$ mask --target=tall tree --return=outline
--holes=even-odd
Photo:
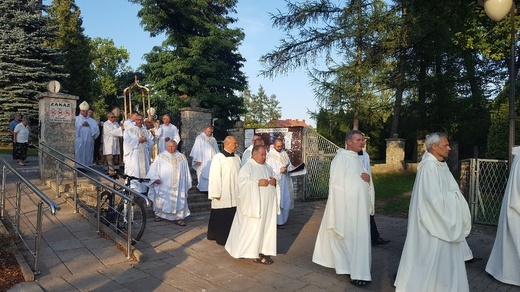
[[[51,25],[54,27],[57,37],[55,41],[49,43],[50,46],[62,52],[63,58],[64,71],[69,76],[61,80],[63,92],[78,96],[83,100],[90,102],[94,101],[95,94],[94,91],[94,74],[91,68],[92,59],[91,48],[88,37],[83,34],[81,12],[74,0],[53,0],[49,10],[49,15],[51,19]]]
[[[228,27],[237,20],[229,15],[235,12],[236,0],[220,0],[208,1],[186,0],[129,0],[134,3],[141,4],[142,8],[138,14],[145,29],[153,36],[163,33],[167,36],[162,46],[153,48],[146,56],[147,63],[142,68],[147,77],[147,81],[154,88],[155,93],[178,100],[172,104],[183,106],[188,105],[190,99],[198,99],[202,107],[210,108],[217,119],[217,125],[224,129],[230,127],[244,112],[243,101],[235,93],[243,90],[246,84],[246,79],[241,69],[245,60],[238,51],[238,47],[245,36],[241,29]]]
[[[38,116],[36,94],[46,90],[46,83],[60,75],[60,67],[56,64],[57,52],[44,44],[54,39],[53,33],[48,25],[48,16],[41,14],[45,7],[37,0],[5,0],[0,2],[0,103],[1,107],[0,114],[0,143],[11,143],[7,129],[7,125],[12,116],[16,112],[31,116],[34,121]]]
[[[266,127],[268,122],[274,119],[279,119],[281,116],[281,107],[279,106],[279,102],[274,94],[268,96],[265,92],[264,88],[260,85],[257,93],[255,94],[252,93],[249,88],[245,89],[241,97],[243,98],[245,107],[247,111],[244,115],[244,126],[247,128],[257,128]]]
[[[127,64],[129,60],[130,56],[129,52],[123,47],[116,47],[112,39],[95,38],[89,41],[92,49],[92,67],[95,78],[94,83],[94,91],[95,95],[94,102],[94,106],[101,118],[106,112],[116,106],[120,106],[118,96],[122,96],[122,90],[132,82],[135,74]],[[126,77],[130,74],[130,81]]]

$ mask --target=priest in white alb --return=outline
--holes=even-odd
[[[465,262],[468,249],[465,238],[471,232],[471,217],[468,205],[460,190],[458,185],[445,160],[451,149],[446,135],[442,133],[432,133],[426,138],[425,143],[427,151],[419,164],[411,199],[409,210],[407,234],[395,282],[396,291],[414,292],[420,291],[459,292],[469,291]]]
[[[365,137],[359,130],[351,130],[346,135],[346,149],[338,149],[337,154],[332,162],[330,170],[329,190],[327,202],[318,234],[312,259],[316,263],[325,267],[334,268],[337,274],[349,274],[353,285],[364,286],[371,282],[371,250],[370,215],[374,213],[374,189],[369,176],[365,171],[357,154],[363,149]]]
[[[241,162],[242,166],[243,165],[247,162],[250,157],[251,159],[251,154],[252,150],[255,145],[255,141],[260,140],[263,142],[263,141],[261,138],[260,134],[254,134],[252,140],[251,145],[248,146],[244,151],[242,155]]]
[[[114,156],[119,155],[120,151],[119,138],[123,136],[123,131],[119,124],[115,122],[115,114],[112,112],[110,112],[106,115],[108,120],[103,123],[103,154],[107,163],[108,167],[108,171],[107,172],[109,176],[116,174],[114,167]]]
[[[130,128],[125,128],[123,139],[123,144],[125,167],[125,174],[131,176],[139,178],[145,178],[146,174],[148,173],[150,161],[151,150],[154,144],[153,137],[143,124],[143,117],[138,114],[135,117],[135,126],[130,126]],[[141,183],[132,179],[130,187],[136,191],[142,193],[147,193],[147,187],[145,183]]]
[[[214,240],[220,245],[225,245],[236,212],[238,189],[238,183],[237,179],[241,166],[241,161],[239,157],[235,152],[237,147],[237,142],[235,137],[231,136],[227,136],[224,141],[224,150],[214,156],[210,167],[208,197],[211,201],[211,211],[208,224],[207,240]]]
[[[176,141],[172,140],[166,143],[166,150],[159,154],[151,165],[146,177],[150,179],[148,196],[153,203],[153,207],[155,214],[155,221],[157,222],[163,219],[169,220],[180,226],[184,226],[187,224],[182,220],[190,215],[187,199],[188,197],[188,191],[191,187],[192,181],[189,168],[186,157],[177,150],[177,145]]]
[[[278,228],[282,229],[286,228],[284,226],[288,219],[290,209],[294,208],[294,195],[292,179],[288,172],[293,168],[287,153],[283,148],[283,142],[280,138],[276,138],[271,146],[265,162],[272,167],[274,173],[280,187],[281,196],[280,207],[281,211],[277,218],[277,224]]]
[[[265,146],[254,146],[252,153],[252,157],[248,161],[240,170],[238,177],[238,183],[239,189],[238,196],[237,209],[225,247],[226,251],[234,258],[253,258],[255,263],[270,265],[274,262],[271,257],[276,255],[277,251],[277,238],[276,217],[279,210],[279,189],[271,167],[265,164],[266,154]]]
[[[89,106],[87,102],[84,101],[79,105],[80,109],[80,114],[76,117],[75,122],[75,160],[87,166],[91,166],[93,164],[94,140],[100,135],[99,127],[96,121],[90,117],[88,115]],[[82,167],[80,166],[77,168],[82,169]]]
[[[198,183],[197,188],[202,192],[208,192],[209,173],[211,162],[213,156],[220,152],[216,140],[212,135],[213,131],[213,127],[209,125],[205,127],[203,132],[197,136],[191,151],[189,155],[193,158],[192,163],[192,167],[196,170]]]
[[[166,150],[166,143],[171,140],[175,141],[178,145],[181,139],[180,138],[179,132],[176,126],[170,123],[171,119],[169,115],[165,114],[162,118],[163,123],[155,131],[155,136],[157,140],[158,152],[161,153]]]
[[[513,285],[520,286],[520,146],[513,147],[513,152],[514,158],[502,203],[499,220],[496,238],[485,270],[496,279],[501,282]]]

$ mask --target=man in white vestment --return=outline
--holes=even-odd
[[[218,153],[219,153],[219,150],[216,139],[212,136],[213,130],[213,126],[206,126],[201,134],[197,136],[192,149],[190,155],[193,159],[192,163],[192,167],[196,170],[198,182],[197,188],[202,192],[208,192],[209,173],[212,157]]]
[[[384,245],[388,244],[391,240],[386,240],[380,237],[380,235],[375,221],[374,214],[370,214],[370,227],[372,246],[379,245]],[[365,171],[370,177],[372,179],[371,167],[370,162],[370,157],[369,155],[366,151],[362,150],[357,153]],[[363,145],[363,149],[365,147],[367,138],[365,137]]]
[[[89,107],[88,103],[84,101],[80,105],[80,114],[76,117],[75,124],[76,137],[75,142],[75,160],[87,166],[91,166],[93,164],[94,140],[98,137],[100,133],[98,123],[92,118],[88,117],[88,113]],[[83,167],[79,167],[80,170]]]
[[[115,115],[112,111],[106,115],[108,120],[103,123],[103,155],[105,156],[108,167],[107,173],[111,176],[116,174],[114,167],[114,156],[119,155],[120,151],[119,138],[123,136],[123,132],[120,126],[115,120]]]
[[[176,224],[182,226],[187,226],[183,219],[190,215],[187,201],[188,195],[188,191],[191,187],[192,180],[186,157],[177,150],[177,145],[176,141],[172,140],[166,143],[166,150],[159,154],[151,165],[146,177],[150,179],[148,196],[153,203],[153,207],[155,214],[155,222],[160,221],[162,219],[171,220]]]
[[[225,246],[226,251],[234,258],[253,258],[255,263],[270,265],[274,262],[270,257],[276,255],[277,249],[277,242],[276,216],[279,211],[279,189],[271,167],[265,164],[266,156],[266,151],[265,146],[254,146],[252,153],[252,157],[240,170],[238,177],[238,182],[239,190],[238,195],[237,210],[232,225],[228,239]]]
[[[503,199],[499,220],[496,238],[485,270],[500,282],[520,286],[520,147],[518,146],[513,148],[514,159]]]
[[[267,155],[266,162],[269,166],[271,166],[275,174],[275,177],[279,184],[281,195],[280,207],[281,211],[277,218],[277,227],[280,229],[285,229],[284,225],[288,219],[290,209],[294,208],[294,195],[292,179],[288,171],[293,168],[287,153],[283,148],[283,142],[280,138],[276,138]]]
[[[236,138],[232,136],[227,136],[224,141],[224,150],[214,156],[210,167],[208,197],[211,201],[211,211],[208,224],[207,240],[214,240],[220,245],[225,245],[227,240],[236,211],[238,190],[238,182],[237,180],[241,165],[240,158],[235,153],[237,146]]]
[[[162,118],[163,123],[155,131],[155,135],[157,139],[158,152],[160,153],[164,152],[166,147],[166,143],[171,140],[175,141],[178,145],[181,139],[177,127],[170,123],[171,120],[169,115],[164,115]]]
[[[325,267],[334,268],[337,274],[350,274],[351,283],[357,286],[366,286],[371,280],[371,254],[370,215],[374,213],[374,189],[370,177],[364,169],[358,156],[358,152],[362,150],[364,143],[364,136],[359,130],[351,130],[346,135],[346,149],[338,149],[337,154],[333,160],[330,169],[329,192],[327,203],[317,237],[312,261]]]
[[[469,249],[465,239],[471,229],[471,216],[467,203],[445,161],[451,148],[446,135],[442,133],[432,133],[426,138],[425,143],[427,151],[419,164],[410,203],[407,234],[395,283],[397,291],[414,292],[418,291],[459,292],[469,291],[465,262],[466,253]]]
[[[139,178],[144,178],[148,172],[149,168],[151,150],[154,144],[152,135],[143,124],[143,117],[139,114],[135,116],[135,126],[129,128],[125,128],[123,139],[124,156],[125,166],[125,174]],[[145,183],[141,183],[132,179],[130,187],[140,193],[146,193],[147,187]]]
[[[243,152],[241,160],[241,164],[243,165],[247,162],[250,157],[251,159],[251,153],[254,146],[256,140],[262,140],[260,134],[254,134],[253,136],[251,145]]]

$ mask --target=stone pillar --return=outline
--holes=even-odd
[[[426,151],[425,139],[422,140],[417,140],[417,157],[416,161],[419,162],[421,161]]]
[[[389,170],[397,171],[401,171],[405,169],[404,161],[405,155],[405,139],[395,138],[386,139],[387,144],[386,151],[386,165]]]
[[[39,141],[69,157],[74,158],[75,146],[75,114],[77,101],[80,97],[60,93],[46,92],[37,94],[36,97],[39,101],[39,124],[40,132]],[[39,162],[41,179],[50,178],[55,176],[56,163],[54,159],[39,152]],[[72,177],[72,172],[68,169],[61,166],[61,170],[66,177]]]
[[[212,121],[212,112],[211,110],[193,106],[188,108],[181,108],[180,111],[181,117],[180,134],[182,142],[182,147],[181,151],[188,159],[191,165],[191,159],[189,156],[195,140],[198,135],[203,132],[206,125],[211,125]]]
[[[235,123],[235,128],[229,129],[227,130],[228,134],[234,136],[236,139],[238,144],[237,148],[237,152],[242,153],[244,152],[245,148],[245,130],[241,121],[239,121]]]

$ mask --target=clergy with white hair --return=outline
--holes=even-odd
[[[187,199],[188,197],[188,191],[192,185],[192,181],[190,172],[186,157],[177,150],[177,143],[172,140],[166,143],[166,150],[160,153],[151,165],[146,177],[150,179],[148,196],[153,203],[153,207],[155,214],[155,222],[160,221],[164,219],[172,221],[176,224],[182,226],[187,224],[182,220],[190,215]]]
[[[272,167],[276,178],[280,187],[281,195],[280,207],[281,211],[277,218],[277,227],[284,230],[284,226],[288,219],[290,209],[294,209],[294,195],[292,179],[288,171],[290,171],[293,167],[287,153],[283,148],[283,142],[280,138],[276,138],[271,146],[266,159],[266,164]]]
[[[265,146],[254,146],[252,153],[252,157],[248,161],[240,170],[238,177],[238,197],[237,208],[225,247],[226,251],[234,258],[252,258],[255,263],[269,265],[273,263],[271,256],[276,256],[277,250],[277,240],[276,217],[279,212],[279,202],[280,198],[278,185],[271,167],[265,164],[266,156],[266,151]]]
[[[171,124],[171,120],[170,116],[166,114],[162,118],[163,123],[155,131],[155,135],[157,139],[157,144],[159,153],[165,152],[166,148],[166,143],[171,140],[175,141],[178,145],[181,140],[178,129],[175,125]]]
[[[76,117],[75,122],[75,160],[87,166],[91,166],[93,163],[94,141],[100,134],[99,127],[96,121],[92,118],[88,116],[89,104],[84,100],[79,106],[80,110],[80,114]],[[77,167],[81,169],[83,167]]]
[[[143,124],[143,117],[137,113],[134,120],[135,122],[135,127],[125,128],[123,139],[123,144],[125,167],[125,174],[139,178],[145,178],[146,174],[148,173],[150,161],[151,150],[154,144],[153,137]],[[147,187],[145,183],[141,183],[132,179],[130,187],[136,191],[142,193],[146,193]]]
[[[213,131],[213,127],[208,125],[204,129],[204,131],[196,137],[194,144],[190,153],[190,155],[193,159],[192,162],[192,166],[196,171],[198,183],[197,188],[202,192],[208,192],[209,175],[211,163],[213,156],[220,152],[218,146],[216,139],[212,135]]]
[[[364,169],[358,156],[358,152],[362,150],[364,145],[364,136],[359,130],[353,130],[346,133],[345,144],[345,149],[338,149],[330,168],[329,190],[327,202],[316,240],[312,261],[325,267],[334,268],[337,274],[349,274],[353,285],[360,286],[368,285],[371,281],[371,252],[370,215],[374,214],[374,189],[369,176]]]
[[[502,203],[496,237],[485,271],[501,282],[513,285],[520,286],[520,146],[515,146],[512,151],[514,158],[508,180]]]
[[[460,292],[469,291],[465,262],[468,250],[465,238],[469,235],[471,228],[471,217],[468,205],[460,190],[459,186],[451,173],[445,160],[451,149],[446,135],[442,133],[432,133],[426,138],[425,143],[427,151],[419,164],[410,203],[407,234],[395,282],[396,291],[414,292],[419,291],[447,291]]]

